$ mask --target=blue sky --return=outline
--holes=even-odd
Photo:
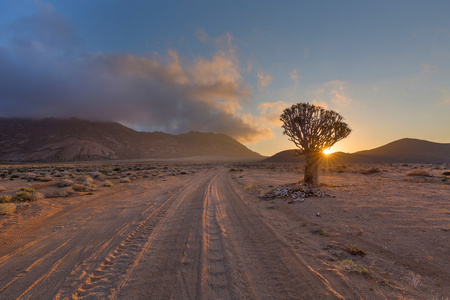
[[[298,102],[312,102],[340,112],[353,130],[349,137],[334,146],[332,150],[350,152],[373,148],[404,137],[418,138],[443,143],[450,143],[450,1],[125,1],[67,1],[19,1],[5,0],[0,3],[0,117],[75,117],[116,121],[139,130],[159,130],[171,133],[180,133],[192,130],[222,132],[232,136],[264,156],[294,147],[282,133],[278,117],[284,108]]]

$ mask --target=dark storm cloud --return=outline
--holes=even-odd
[[[17,21],[8,28],[7,33],[0,40],[0,117],[77,117],[95,120],[115,120],[137,128],[175,133],[194,130],[220,132],[228,134],[244,142],[257,141],[268,133],[240,117],[235,113],[241,109],[240,103],[251,95],[251,89],[244,81],[239,72],[239,65],[231,45],[231,36],[227,36],[230,47],[224,50],[218,50],[211,59],[199,58],[191,62],[181,64],[177,51],[169,50],[166,55],[137,56],[126,54],[99,53],[95,54],[83,52],[79,39],[63,17],[48,5],[40,4],[38,13]]]

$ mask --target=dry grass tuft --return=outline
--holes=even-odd
[[[382,171],[377,167],[372,167],[372,168],[365,170],[361,171],[361,174],[369,175],[372,174],[379,173]]]
[[[120,183],[131,183],[131,181],[129,177],[125,177],[120,179]]]
[[[0,215],[9,215],[13,214],[16,210],[16,205],[12,203],[2,203],[4,204],[0,204]]]
[[[419,176],[432,177],[432,176],[427,170],[423,169],[416,169],[404,174],[407,176]]]
[[[73,185],[73,181],[69,179],[65,179],[61,180],[58,184],[58,187],[68,187],[72,185]]]
[[[106,180],[103,185],[105,187],[112,187],[113,185],[113,183],[111,181],[107,180]]]

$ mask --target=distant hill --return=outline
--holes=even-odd
[[[245,158],[249,157],[256,158],[263,158],[258,153],[254,152],[227,135],[210,133],[192,132],[185,134],[173,135],[160,132],[138,132],[115,122],[96,122],[77,119],[60,119],[50,118],[41,120],[23,119],[12,119],[0,118],[0,161],[19,162],[58,162],[104,160],[155,159],[177,158],[199,156]]]
[[[404,138],[374,149],[350,153],[337,152],[329,155],[329,159],[337,161],[341,163],[450,163],[450,143],[436,143],[418,139]],[[266,162],[304,162],[303,156],[295,156],[295,150],[287,150],[278,153],[264,160]]]

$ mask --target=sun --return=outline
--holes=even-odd
[[[331,148],[326,148],[328,149],[323,150],[323,153],[326,155],[328,155],[332,153]]]

